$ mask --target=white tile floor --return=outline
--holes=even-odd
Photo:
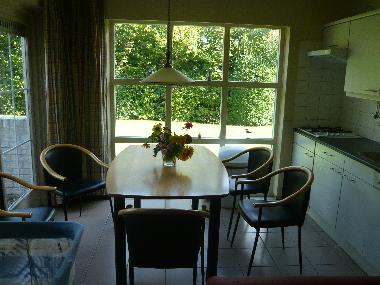
[[[75,285],[102,285],[115,284],[113,225],[108,201],[89,201],[85,203],[81,218],[76,205],[69,213],[69,219],[81,223],[85,228],[76,261],[76,268]],[[331,240],[311,218],[307,217],[302,232],[303,242],[302,246],[303,252],[304,275],[366,275],[343,250]],[[254,267],[251,272],[251,276],[299,275],[297,240],[296,228],[287,228],[285,232],[285,250],[282,247],[280,230],[270,229],[261,233],[254,261]],[[254,230],[242,221],[239,226],[234,248],[230,248],[229,243],[226,239],[226,232],[230,211],[222,208],[219,254],[218,275],[231,276],[242,276],[246,273],[254,239]],[[135,285],[148,284],[164,285],[179,284],[183,285],[192,284],[192,269],[157,270],[153,269],[135,269]],[[180,207],[185,202],[143,201],[143,207]],[[63,220],[62,211],[58,211],[56,221]],[[190,202],[186,202],[185,207],[190,207]],[[198,284],[202,284],[199,279]]]

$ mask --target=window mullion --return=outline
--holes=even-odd
[[[227,109],[228,93],[229,63],[230,41],[230,27],[225,27],[224,41],[223,58],[223,72],[222,83],[223,81],[222,88],[221,104],[220,115],[220,139],[225,139],[226,135],[227,114],[228,108]]]
[[[110,150],[111,155],[111,159],[114,159],[115,155],[115,144],[116,112],[116,101],[114,91],[115,93],[115,86],[114,82],[115,78],[115,26],[114,22],[110,22],[108,31],[110,31],[108,37],[109,41],[108,44],[109,56],[108,54],[109,60],[109,75],[110,80],[108,96],[109,100],[107,110],[107,112],[109,115],[110,139],[111,143]]]

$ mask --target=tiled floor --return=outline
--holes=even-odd
[[[79,211],[75,206],[69,213],[69,219],[81,223],[85,228],[76,260],[76,266],[75,285],[89,284],[94,285],[99,284],[115,284],[113,223],[111,217],[108,201],[89,201],[84,205],[82,216],[78,217]],[[303,253],[304,275],[366,275],[344,251],[331,240],[311,218],[307,218],[303,227],[302,235],[303,239]],[[280,230],[275,229],[263,230],[260,237],[251,276],[299,275],[297,240],[297,228],[288,228],[285,232],[285,250],[282,247]],[[233,276],[243,276],[246,272],[253,244],[255,231],[242,221],[239,226],[234,248],[231,248],[226,238],[226,230],[230,211],[222,208],[218,275]],[[153,269],[135,269],[135,285],[146,284],[164,285],[179,284],[183,285],[192,284],[192,269],[157,270]],[[176,201],[143,201],[142,207],[190,207],[190,202]],[[63,220],[62,212],[58,211],[56,220]],[[199,279],[197,284],[201,284]]]

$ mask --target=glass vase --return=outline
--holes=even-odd
[[[176,157],[166,155],[162,154],[162,159],[164,168],[165,167],[174,167],[176,164]]]

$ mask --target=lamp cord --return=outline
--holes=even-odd
[[[169,42],[169,37],[171,36],[171,32],[170,11],[171,9],[170,0],[168,0],[168,14],[167,31],[167,37],[166,54],[166,60],[165,67],[171,67],[171,54]]]

